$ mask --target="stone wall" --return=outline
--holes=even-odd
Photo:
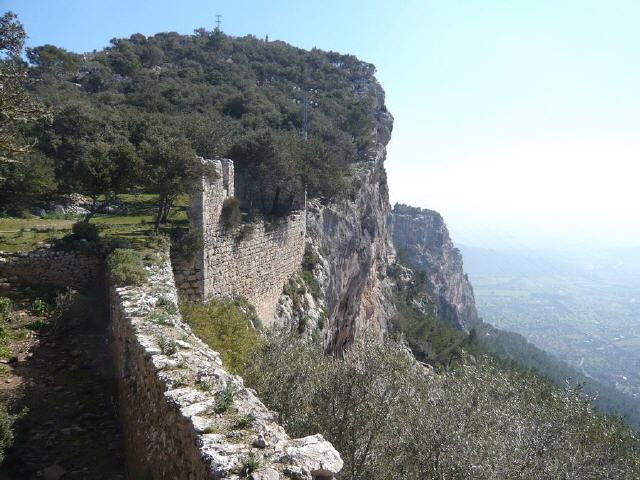
[[[276,415],[263,405],[252,390],[244,387],[242,379],[225,371],[219,356],[195,336],[177,313],[171,315],[164,311],[162,322],[157,321],[159,309],[155,306],[158,300],[177,302],[177,294],[169,260],[149,269],[149,282],[143,287],[111,288],[112,346],[117,367],[119,407],[122,416],[128,456],[130,478],[175,479],[197,480],[241,477],[242,468],[250,458],[257,460],[259,469],[247,476],[255,480],[294,478],[302,480],[322,480],[331,478],[342,469],[342,460],[331,444],[318,435],[292,440],[275,421]],[[222,392],[229,388],[234,388],[233,405],[227,411],[215,413]],[[238,419],[249,414],[251,419],[249,426],[237,427]]]
[[[103,280],[103,262],[101,256],[75,251],[63,251],[43,248],[31,252],[9,253],[0,252],[0,279],[5,279],[11,283],[38,285],[49,285],[68,286],[77,289]]]
[[[306,211],[296,211],[287,217],[271,222],[259,221],[232,229],[225,227],[221,221],[223,201],[234,193],[234,169],[232,160],[202,160],[211,166],[214,173],[203,178],[200,186],[191,196],[189,215],[193,230],[201,234],[203,248],[189,261],[174,259],[174,272],[181,296],[191,299],[203,299],[214,297],[244,296],[255,307],[259,317],[267,326],[273,322],[279,297],[289,277],[300,269],[305,247]]]

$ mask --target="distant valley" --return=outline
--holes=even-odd
[[[599,250],[575,252],[517,250],[494,250],[459,245],[463,254],[465,266],[474,287],[477,306],[483,319],[499,328],[520,333],[537,346],[574,366],[587,376],[640,400],[640,249]]]

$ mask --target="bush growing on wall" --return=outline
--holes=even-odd
[[[119,287],[130,285],[141,285],[146,281],[148,276],[144,266],[142,257],[140,253],[131,249],[118,249],[114,250],[107,260],[107,265],[110,278],[113,285]]]
[[[76,238],[80,239],[84,239],[91,242],[99,242],[99,231],[97,225],[87,222],[78,222],[73,224],[72,231]]]
[[[222,221],[225,226],[230,229],[235,229],[241,225],[242,221],[242,213],[240,209],[240,202],[237,198],[232,196],[225,199],[223,203],[221,217],[222,215]]]

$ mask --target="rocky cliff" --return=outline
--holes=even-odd
[[[441,215],[434,211],[396,204],[390,216],[393,243],[401,260],[413,269],[425,271],[431,291],[436,301],[438,317],[450,323],[459,329],[468,330],[479,321],[472,286],[463,269],[462,254],[454,246],[445,223]]]
[[[352,193],[348,198],[326,204],[311,198],[307,206],[307,267],[317,288],[314,296],[308,291],[296,300],[290,291],[280,299],[280,320],[304,327],[310,320],[317,322],[312,327],[322,331],[325,350],[338,354],[363,330],[372,330],[379,333],[386,331],[388,321],[392,313],[391,284],[386,272],[394,256],[388,226],[390,208],[384,161],[386,157],[386,146],[391,136],[393,118],[384,105],[384,90],[373,76],[358,81],[356,95],[368,95],[372,98],[376,119],[371,146],[350,169]],[[299,278],[293,278],[293,291],[300,288],[305,291],[304,282]]]
[[[312,335],[322,332],[322,339],[326,350],[339,355],[361,332],[367,330],[382,334],[389,330],[389,323],[396,311],[393,295],[394,279],[388,274],[398,255],[408,267],[426,272],[429,286],[436,305],[436,315],[461,330],[467,330],[478,321],[472,286],[463,270],[462,256],[454,246],[442,217],[437,212],[399,205],[391,212],[384,162],[393,124],[393,118],[384,105],[384,92],[374,77],[358,83],[361,94],[369,94],[373,98],[376,117],[372,146],[351,169],[352,194],[349,198],[327,204],[311,198],[307,205],[307,241],[303,273],[294,275],[280,300],[277,312],[280,322],[297,329],[301,333]]]

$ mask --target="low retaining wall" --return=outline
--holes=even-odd
[[[247,477],[257,480],[270,480],[289,478],[304,480],[323,480],[332,478],[342,467],[343,463],[337,451],[319,435],[292,440],[275,421],[276,415],[263,405],[252,390],[244,387],[242,379],[225,371],[219,356],[194,335],[178,314],[159,316],[154,310],[159,297],[177,303],[177,295],[171,265],[168,259],[161,265],[151,268],[148,284],[142,287],[111,288],[110,292],[111,308],[112,343],[117,369],[120,411],[122,415],[131,479],[181,479],[196,480],[230,478],[247,478],[240,473],[250,460],[256,460],[259,467]],[[222,413],[218,407],[221,393],[229,388],[235,389],[232,408]],[[241,427],[236,424],[241,417],[252,419],[249,426]]]
[[[43,248],[31,252],[21,253],[6,253],[0,252],[0,279],[5,279],[12,283],[36,285],[49,285],[68,286],[74,288],[81,288],[90,284],[101,283],[103,276],[103,261],[100,256],[76,251],[66,251]]]

